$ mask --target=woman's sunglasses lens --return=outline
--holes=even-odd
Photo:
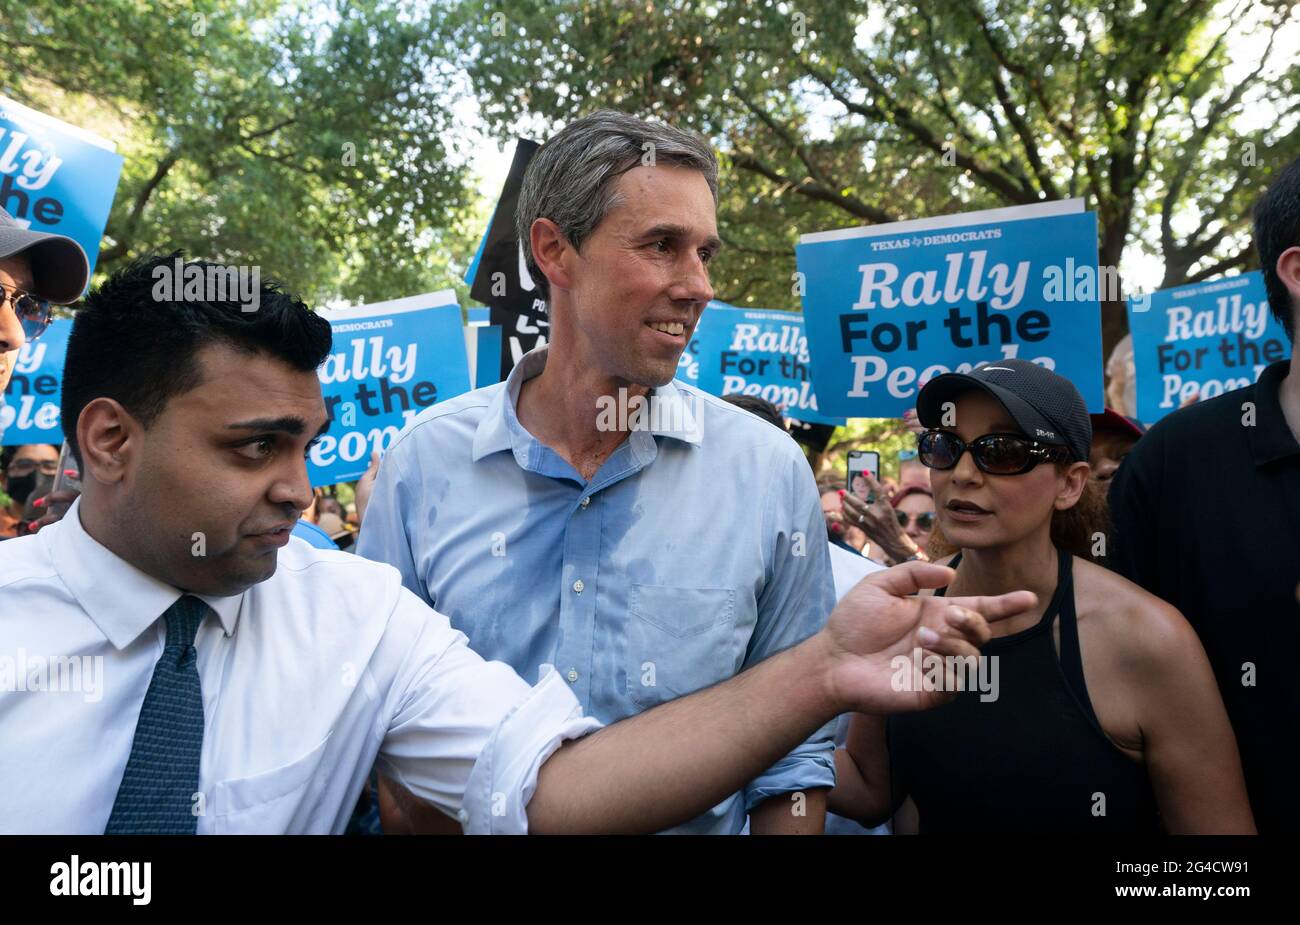
[[[981,443],[977,450],[979,462],[984,470],[993,474],[1017,474],[1025,469],[1029,461],[1029,443],[1026,439],[1010,436],[994,436]]]
[[[932,513],[923,513],[917,517],[916,521],[919,528],[923,530],[929,530],[933,527],[935,515]]]
[[[958,454],[954,439],[951,435],[941,432],[923,434],[918,444],[918,456],[923,464],[928,467],[942,470],[950,468],[957,462]]]

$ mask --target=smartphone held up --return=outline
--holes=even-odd
[[[862,472],[869,472],[872,479],[879,480],[880,476],[880,454],[874,451],[866,451],[852,450],[848,452],[847,463],[847,490],[868,502],[875,500],[869,494],[869,484],[866,479],[862,477]]]

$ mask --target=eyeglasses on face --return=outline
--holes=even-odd
[[[985,473],[997,475],[1011,475],[1027,473],[1041,463],[1069,461],[1068,449],[1062,446],[1042,443],[1020,434],[1008,433],[987,434],[967,443],[951,432],[931,429],[918,437],[918,455],[922,463],[931,469],[950,470],[957,465],[963,453],[970,449],[976,466]]]
[[[935,517],[934,512],[925,512],[912,516],[908,515],[906,511],[898,510],[895,512],[898,523],[901,528],[906,529],[910,522],[915,522],[919,529],[924,530],[929,530],[933,528]]]
[[[19,477],[28,475],[34,472],[39,468],[40,472],[47,475],[56,475],[58,470],[58,460],[36,460],[24,458],[11,461],[5,472],[10,476],[15,476]]]
[[[20,322],[27,342],[34,341],[48,328],[52,320],[52,302],[37,297],[20,289],[0,284],[0,305],[9,304]]]

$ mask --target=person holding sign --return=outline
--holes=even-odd
[[[407,587],[448,616],[478,650],[531,678],[553,666],[589,714],[610,723],[725,680],[818,631],[834,606],[834,587],[814,476],[791,436],[673,376],[710,299],[709,264],[720,245],[716,224],[717,160],[709,144],[695,134],[614,112],[598,112],[567,125],[535,154],[523,179],[516,219],[529,273],[549,305],[550,343],[525,355],[505,382],[439,403],[414,419],[384,457],[359,539],[358,553],[397,566]],[[825,792],[834,782],[830,728],[820,730],[682,829],[696,833],[761,833],[821,833]]]
[[[844,710],[922,709],[944,701],[943,693],[917,695],[891,690],[888,660],[918,644],[939,655],[968,655],[989,636],[988,623],[1034,606],[1031,593],[944,602],[912,594],[951,580],[952,571],[923,563],[875,576],[855,588],[816,634],[733,679],[605,728],[582,711],[570,685],[552,670],[532,688],[504,664],[484,660],[444,618],[403,587],[396,569],[348,554],[316,549],[290,534],[312,497],[306,454],[330,421],[316,369],[330,351],[330,324],[276,286],[263,285],[258,312],[228,300],[153,298],[155,257],[126,266],[91,295],[73,323],[62,402],[69,440],[84,477],[84,491],[64,518],[35,534],[0,543],[0,598],[5,610],[0,659],[0,831],[32,833],[341,833],[377,758],[388,774],[473,832],[638,832],[667,828],[699,814],[755,778]],[[697,621],[717,616],[699,609],[679,616]]]
[[[1300,369],[1287,359],[1264,366],[1255,382],[1162,417],[1134,447],[1111,483],[1110,502],[1115,524],[1113,566],[1123,575],[1182,610],[1202,639],[1237,736],[1252,804],[1261,832],[1291,832],[1300,827],[1300,789],[1296,785],[1296,770],[1300,765],[1300,688],[1294,681],[1294,654],[1300,650],[1300,609],[1293,594],[1300,568]],[[1294,357],[1300,296],[1300,163],[1299,159],[1280,171],[1255,207],[1254,236],[1270,310],[1281,325]]]
[[[917,809],[921,832],[1144,833],[1250,833],[1254,830],[1231,728],[1198,638],[1176,609],[1086,558],[1103,503],[1100,491],[1088,478],[1091,429],[1085,403],[1071,382],[1029,361],[1012,360],[932,379],[918,395],[920,460],[930,468],[942,539],[957,551],[946,563],[957,571],[953,583],[933,594],[993,594],[1010,587],[1034,590],[1040,605],[998,625],[977,660],[935,660],[918,653],[897,660],[896,687],[961,690],[954,702],[922,715],[857,715],[838,758],[839,780],[831,798],[831,810],[872,824],[890,816],[909,798]]]

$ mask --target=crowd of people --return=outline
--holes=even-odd
[[[0,688],[0,832],[656,832],[781,834],[951,832],[1240,833],[1283,831],[1299,820],[1300,696],[1287,677],[1300,630],[1300,378],[1285,359],[1265,368],[1255,385],[1180,409],[1147,431],[1114,361],[1106,412],[1092,415],[1072,382],[1037,364],[1011,359],[926,381],[904,422],[916,441],[881,474],[813,471],[778,408],[751,396],[710,397],[673,377],[712,290],[707,267],[717,249],[717,161],[706,141],[670,126],[603,111],[568,124],[539,150],[526,172],[516,214],[525,265],[549,307],[550,342],[524,356],[505,381],[437,403],[414,418],[356,486],[352,505],[310,487],[304,456],[329,423],[315,370],[330,349],[329,324],[270,282],[255,313],[223,301],[155,298],[152,271],[174,255],[144,258],[109,276],[74,312],[60,410],[81,493],[54,490],[61,448],[40,443],[6,448],[0,467],[7,505],[0,514],[0,656],[71,660],[112,679],[93,700]],[[0,388],[19,350],[88,285],[72,241],[0,223]],[[1272,309],[1294,345],[1300,302],[1300,161],[1280,170],[1255,210],[1255,239]],[[621,390],[659,401],[698,398],[698,430],[602,429],[598,401]]]

